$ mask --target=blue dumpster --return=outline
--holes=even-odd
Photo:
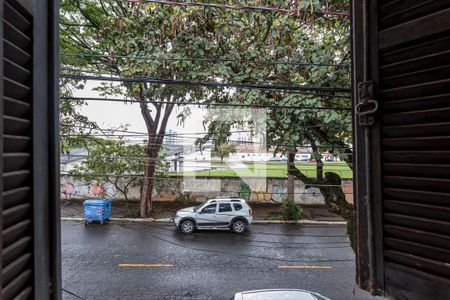
[[[91,200],[86,200],[83,202],[84,210],[84,221],[86,225],[90,221],[97,221],[103,223],[104,221],[108,221],[111,215],[112,200],[106,199],[95,199]]]

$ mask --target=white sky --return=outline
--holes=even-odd
[[[140,111],[138,103],[127,104],[120,102],[90,101],[86,101],[88,105],[82,106],[81,113],[86,116],[92,121],[96,121],[100,128],[116,128],[122,125],[129,125],[127,130],[131,131],[146,132],[145,124]],[[187,119],[183,125],[177,125],[177,116],[179,108],[176,107],[172,113],[168,123],[167,130],[171,129],[179,133],[205,132],[202,124],[203,118],[206,113],[206,110],[191,105],[191,114]],[[88,81],[83,90],[73,92],[75,97],[102,97],[97,92],[92,90],[99,83],[95,81]],[[120,96],[112,96],[109,98],[123,98]]]

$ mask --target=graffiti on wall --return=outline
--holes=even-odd
[[[186,180],[182,185],[177,177],[168,179],[166,186],[159,194],[155,194],[155,199],[168,199],[160,195],[170,195],[172,202],[179,195],[189,194],[193,201],[202,201],[219,196],[239,196],[249,201],[256,202],[280,202],[287,196],[287,179],[278,178],[268,178],[265,185],[252,184],[252,190],[247,183],[237,178],[219,178],[212,180],[205,178],[191,178],[190,183],[186,186]],[[100,198],[123,199],[122,193],[115,188],[112,184],[102,184],[95,182],[85,182],[69,176],[61,178],[61,198],[66,201],[70,201],[71,198]],[[295,181],[294,200],[298,203],[315,205],[324,203],[324,198],[319,189],[312,187],[308,188],[299,180]],[[140,186],[136,185],[131,187],[128,194],[130,200],[138,200],[140,197]],[[197,186],[194,191],[189,189],[190,186]],[[211,185],[216,188],[212,190]]]
[[[103,198],[107,197],[109,198],[113,198],[117,197],[120,192],[111,184],[106,184],[94,182],[86,182],[79,180],[75,180],[74,178],[66,176],[66,177],[61,178],[60,187],[60,196],[64,201],[68,202],[74,197],[81,198],[79,197],[88,198]]]
[[[240,196],[247,200],[254,202],[280,202],[287,197],[287,179],[269,179],[265,186],[252,185],[254,189],[250,190],[248,186],[242,180],[240,186]],[[296,179],[294,189],[294,201],[298,203],[319,204],[324,202],[324,198],[319,189],[313,187],[306,189],[304,184]]]
[[[271,196],[273,201],[278,202],[282,202],[284,195],[285,197],[284,186],[279,180],[272,180],[272,184],[271,187],[272,191],[272,195]]]

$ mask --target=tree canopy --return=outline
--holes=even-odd
[[[119,95],[137,102],[147,128],[148,142],[145,149],[148,158],[144,171],[143,196],[141,200],[141,216],[148,216],[151,209],[151,196],[154,185],[155,162],[161,149],[169,117],[178,105],[178,117],[182,120],[189,114],[189,110],[179,106],[186,102],[260,104],[324,106],[328,105],[339,106],[344,104],[341,94],[332,90],[348,85],[348,69],[340,65],[348,62],[348,40],[349,22],[348,17],[322,13],[328,11],[348,11],[349,3],[343,0],[275,1],[252,0],[245,1],[245,5],[273,7],[296,10],[296,13],[266,12],[251,10],[237,10],[195,6],[183,7],[158,3],[133,3],[115,0],[62,0],[60,23],[63,79],[88,80],[87,76],[110,76],[108,81],[105,77],[95,89],[102,95],[108,97]],[[305,136],[299,133],[305,126],[320,125],[325,135],[321,140],[339,137],[338,143],[345,142],[348,126],[346,117],[338,111],[330,113],[323,111],[288,111],[270,110],[268,144],[284,145],[288,143],[302,143]],[[326,97],[318,91],[292,93],[263,89],[207,86],[200,84],[168,84],[162,80],[263,85],[308,86],[328,88],[331,94]],[[244,1],[235,1],[233,5],[244,4]]]

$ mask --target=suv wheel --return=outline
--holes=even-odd
[[[194,231],[195,227],[194,223],[190,220],[186,220],[182,222],[180,226],[180,230],[184,233],[192,233]]]
[[[238,233],[244,233],[246,229],[246,224],[245,222],[241,220],[238,220],[233,222],[232,227],[233,232]]]

